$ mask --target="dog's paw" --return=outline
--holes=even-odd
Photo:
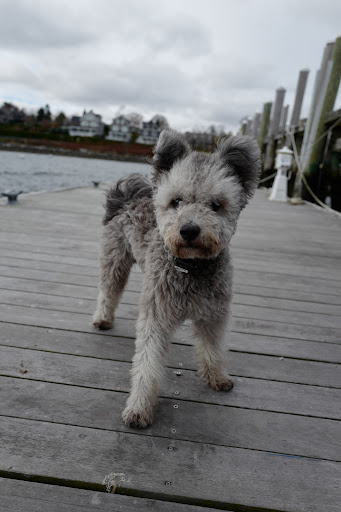
[[[122,417],[124,422],[128,427],[137,428],[145,428],[152,424],[153,420],[153,415],[152,411],[135,411],[127,408],[122,412]]]
[[[93,320],[93,324],[97,329],[102,330],[107,330],[112,328],[113,326],[113,321],[106,320],[99,317],[95,317]]]
[[[234,382],[232,378],[228,376],[224,376],[223,378],[215,380],[209,380],[208,384],[213,390],[220,391],[229,391],[233,388],[234,384]]]

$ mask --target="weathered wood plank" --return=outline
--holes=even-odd
[[[337,461],[341,461],[341,447],[339,441],[341,433],[341,422],[332,420],[215,405],[186,402],[186,407],[182,407],[182,402],[176,399],[177,395],[172,398],[160,400],[153,425],[148,429],[134,431],[137,434],[200,442],[216,445],[236,447]],[[127,397],[126,393],[48,383],[4,377],[0,377],[1,415],[57,423],[82,426],[115,431],[132,432],[124,423],[121,416]],[[181,407],[181,415],[173,406]]]
[[[296,266],[307,266],[331,270],[335,272],[341,267],[340,258],[332,258],[324,256],[308,255],[301,254],[301,247],[293,247],[292,246],[284,248],[291,251],[283,253],[280,247],[267,252],[268,257],[270,261],[280,264]],[[240,249],[233,244],[231,245],[233,259],[238,260],[244,259],[245,261],[250,263],[255,262],[257,265],[259,262],[264,263],[264,251],[253,249]]]
[[[266,308],[253,305],[246,305],[234,303],[232,307],[232,314],[236,317],[247,318],[261,320],[268,320],[284,322],[295,324],[316,326],[323,327],[341,328],[341,316],[295,311],[288,311],[275,308]],[[32,292],[19,292],[8,290],[0,290],[0,303],[37,308],[50,309],[56,311],[67,311],[92,315],[96,308],[96,300],[68,298],[45,294],[43,295]],[[138,307],[137,305],[126,302],[127,295],[126,294],[117,310],[117,317],[135,320],[138,315]],[[137,297],[128,292],[135,302]]]
[[[341,305],[324,304],[320,302],[315,302],[300,300],[271,297],[271,292],[268,291],[269,289],[263,289],[263,294],[266,290],[267,296],[256,295],[256,290],[251,290],[248,286],[248,293],[253,292],[253,294],[241,293],[237,291],[240,287],[236,284],[233,299],[233,304],[256,306],[258,307],[274,309],[280,309],[283,311],[292,311],[310,313],[316,313],[320,314],[341,316]],[[322,298],[321,294],[319,297]],[[341,296],[339,300],[341,301]]]
[[[0,304],[0,321],[9,322],[15,324],[41,326],[81,332],[94,332],[94,328],[91,324],[91,316],[85,314],[65,312],[11,305]],[[331,328],[313,326],[297,325],[289,325],[285,323],[260,320],[245,319],[237,317],[233,318],[231,327],[233,331],[264,335],[325,342],[337,343],[341,343],[339,330]],[[117,318],[112,330],[102,332],[103,335],[114,335],[126,337],[135,337],[135,323],[131,319]],[[174,339],[182,342],[191,344],[192,332],[189,328],[185,326],[179,335],[175,334]]]
[[[341,466],[334,462],[274,455],[258,451],[209,445],[175,440],[171,441],[172,451],[168,439],[113,432],[11,418],[0,418],[0,428],[2,442],[0,446],[0,469],[24,475],[43,475],[49,479],[58,478],[61,482],[82,482],[86,485],[100,485],[105,476],[113,472],[123,472],[128,480],[122,487],[137,492],[165,498],[172,496],[202,504],[228,508],[229,505],[295,512],[311,512],[323,509],[334,512],[339,510]],[[167,481],[172,485],[165,485]]]
[[[52,254],[43,252],[44,248],[40,246],[40,252],[36,247],[34,252],[26,247],[21,246],[17,244],[13,244],[10,249],[4,247],[0,247],[0,254],[1,258],[11,258],[12,261],[17,259],[29,262],[33,261],[49,263],[60,263],[64,264],[98,268],[98,254],[94,252],[92,256],[87,254],[86,255],[75,255],[74,251],[70,251],[70,255],[60,254],[56,254],[54,250]]]
[[[29,246],[32,245],[40,246],[45,249],[47,248],[52,249],[61,249],[65,248],[68,252],[74,250],[76,255],[79,251],[87,251],[98,252],[99,243],[98,240],[87,240],[87,241],[75,238],[44,236],[37,234],[27,234],[24,230],[12,232],[2,230],[0,233],[0,242],[8,244],[12,243],[18,243]]]
[[[282,322],[274,322],[262,320],[255,320],[239,318],[232,318],[232,330],[237,332],[250,333],[261,335],[283,337],[293,339],[297,339],[335,343],[339,343],[341,342],[339,329],[334,329],[325,327],[298,325],[300,324],[293,325]]]
[[[173,502],[160,501],[117,494],[109,494],[105,492],[94,491],[41,483],[22,481],[9,478],[0,478],[0,512],[50,512],[92,512],[96,511],[111,512],[141,512],[154,510],[158,510],[164,512],[209,512],[214,510],[206,507],[181,504]]]
[[[214,392],[200,380],[196,371],[181,369],[181,376],[177,375],[175,369],[166,368],[166,379],[161,391],[161,397],[173,397],[175,391],[180,391],[180,400],[188,400],[223,405],[227,405],[262,410],[282,412],[333,419],[341,419],[341,411],[329,406],[341,400],[341,393],[339,389],[243,377],[235,377],[235,387],[230,393]],[[109,390],[130,391],[130,363],[112,360],[107,360],[29,350],[25,350],[1,346],[0,375],[25,379],[29,379]]]
[[[228,336],[228,346],[230,350],[237,351],[268,355],[274,355],[280,357],[287,357],[319,361],[324,362],[331,362],[340,363],[341,352],[341,348],[340,344],[324,343],[284,338],[232,332]]]
[[[47,247],[39,245],[23,244],[18,239],[17,242],[13,242],[10,249],[5,246],[0,247],[0,256],[11,257],[16,257],[41,261],[45,261],[66,263],[90,266],[98,266],[98,248],[90,251],[87,247],[86,257],[81,254],[75,254],[73,249],[64,248],[58,249],[56,246],[52,251]],[[279,267],[280,272],[283,268],[288,268],[289,272],[292,268],[304,271],[307,267],[317,273],[322,272],[328,272],[335,276],[341,269],[340,258],[333,258],[321,256],[305,256],[301,254],[299,250],[295,253],[285,253],[274,251],[267,251],[267,260],[271,263],[272,267]],[[248,249],[238,249],[232,245],[232,253],[234,265],[241,269],[248,268],[256,268],[260,266],[268,270],[268,264],[264,262],[264,251]]]
[[[87,272],[87,267],[81,266],[80,267],[69,265],[45,262],[37,262],[33,260],[22,260],[21,264],[19,259],[12,260],[10,265],[8,265],[8,258],[3,258],[6,264],[0,264],[0,275],[16,277],[24,277],[49,281],[55,281],[55,274],[60,274],[60,282],[69,282],[73,284],[86,284],[89,286],[97,286],[97,270],[91,266]],[[246,269],[240,270],[236,267],[235,274],[235,282],[237,283],[258,286],[280,287],[287,290],[300,291],[330,295],[339,295],[340,283],[336,280],[328,280],[317,277],[313,278],[308,278],[301,276],[282,274],[278,274],[271,272],[252,270]],[[135,275],[131,279],[142,281],[142,278]],[[90,278],[84,283],[86,276]]]
[[[0,345],[42,350],[70,354],[111,359],[118,358],[117,354],[125,353],[128,347],[133,344],[133,338],[125,338],[114,336],[104,336],[99,332],[83,333],[24,325],[18,325],[2,322],[0,326]],[[336,344],[305,341],[254,335],[247,335],[233,332],[228,335],[227,344],[231,351],[292,358],[331,363],[341,363],[341,346]],[[179,345],[172,343],[170,347],[169,364],[174,367],[180,362],[178,354],[182,354],[181,361],[187,365],[191,364],[192,350],[192,345]]]
[[[341,308],[341,297],[334,295],[311,294],[302,292],[295,292],[273,288],[259,287],[243,285],[234,283],[234,302],[247,305],[249,304],[267,307],[271,305],[276,308],[280,308],[284,310],[290,310],[315,313],[314,312],[333,315],[339,315]],[[39,280],[16,277],[10,277],[0,276],[0,288],[4,289],[20,291],[29,291],[37,293],[87,299],[97,299],[97,287],[55,282],[47,282]],[[130,291],[127,289],[122,300],[127,303],[137,304],[139,291]]]
[[[230,352],[228,360],[229,373],[236,376],[258,378],[286,382],[341,388],[341,366],[337,364],[324,363],[288,358],[236,352]],[[100,342],[96,344],[94,338],[83,348],[82,339],[79,344],[74,343],[73,338],[69,339],[69,343],[66,347],[64,338],[64,353],[117,361],[131,362],[135,350],[134,341],[130,339],[120,339],[114,340],[109,344],[103,344],[102,339],[107,337],[102,337]],[[179,368],[196,370],[195,353],[192,347],[172,344],[168,360],[168,366],[172,368]],[[42,343],[49,352],[62,353],[58,350],[60,337],[58,333],[44,333],[49,342]],[[0,342],[4,338],[4,345],[15,348],[20,346],[20,343],[11,341],[13,335],[11,330],[8,337],[0,335]],[[30,348],[35,350],[42,348],[37,338],[31,339]],[[25,353],[18,349],[18,357],[25,357]],[[24,343],[27,347],[29,339],[25,333]]]
[[[98,267],[98,256],[94,255],[93,259],[73,256],[58,256],[54,254],[46,254],[32,253],[19,250],[17,253],[14,247],[11,251],[3,248],[0,251],[0,265],[19,266],[25,268],[35,268],[39,267],[43,270],[45,265],[48,270],[53,262],[57,271],[59,265],[64,265],[65,272],[72,273],[79,273],[79,266],[85,267],[84,272],[88,269],[89,275],[93,275],[93,269]],[[261,261],[249,260],[241,253],[236,256],[233,260],[235,269],[242,271],[246,269],[249,271],[262,272],[271,272],[277,274],[281,274],[314,278],[320,278],[335,281],[341,281],[339,277],[341,270],[341,266],[339,262],[335,262],[333,268],[324,268],[320,266],[291,264],[286,264],[281,261],[278,262],[275,257],[268,255],[267,262]]]

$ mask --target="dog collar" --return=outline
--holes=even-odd
[[[178,258],[174,257],[174,268],[179,272],[186,274],[196,274],[201,272],[205,270],[207,271],[211,264],[215,262],[216,259],[198,259],[200,258],[186,259]]]

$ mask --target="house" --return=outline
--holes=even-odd
[[[140,131],[139,137],[137,138],[136,143],[152,145],[156,144],[159,136],[163,128],[158,120],[154,121],[152,120],[148,122],[143,122],[142,127]]]
[[[0,123],[23,123],[25,120],[25,114],[23,110],[19,110],[16,106],[10,103],[6,102],[4,102],[2,106],[0,108]]]
[[[98,136],[102,136],[104,132],[104,124],[100,115],[96,114],[91,110],[88,112],[84,111],[83,115],[80,119],[79,125],[72,125],[68,127],[69,133],[70,136],[91,137]]]
[[[121,115],[113,119],[112,123],[110,126],[108,134],[106,138],[108,140],[120,141],[129,142],[132,140],[132,134],[138,130],[131,122],[128,118],[123,115]]]

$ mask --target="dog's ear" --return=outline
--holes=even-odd
[[[217,144],[217,151],[228,169],[228,175],[235,175],[239,180],[243,188],[244,194],[245,205],[253,195],[257,187],[261,172],[260,148],[256,140],[248,136],[236,135],[238,136],[231,136],[220,139]]]
[[[182,158],[190,152],[190,146],[183,136],[172,130],[166,129],[161,132],[157,143],[153,151],[154,155],[152,160],[154,171],[152,174],[153,180],[156,181],[159,175],[169,171],[175,162],[176,161]]]

